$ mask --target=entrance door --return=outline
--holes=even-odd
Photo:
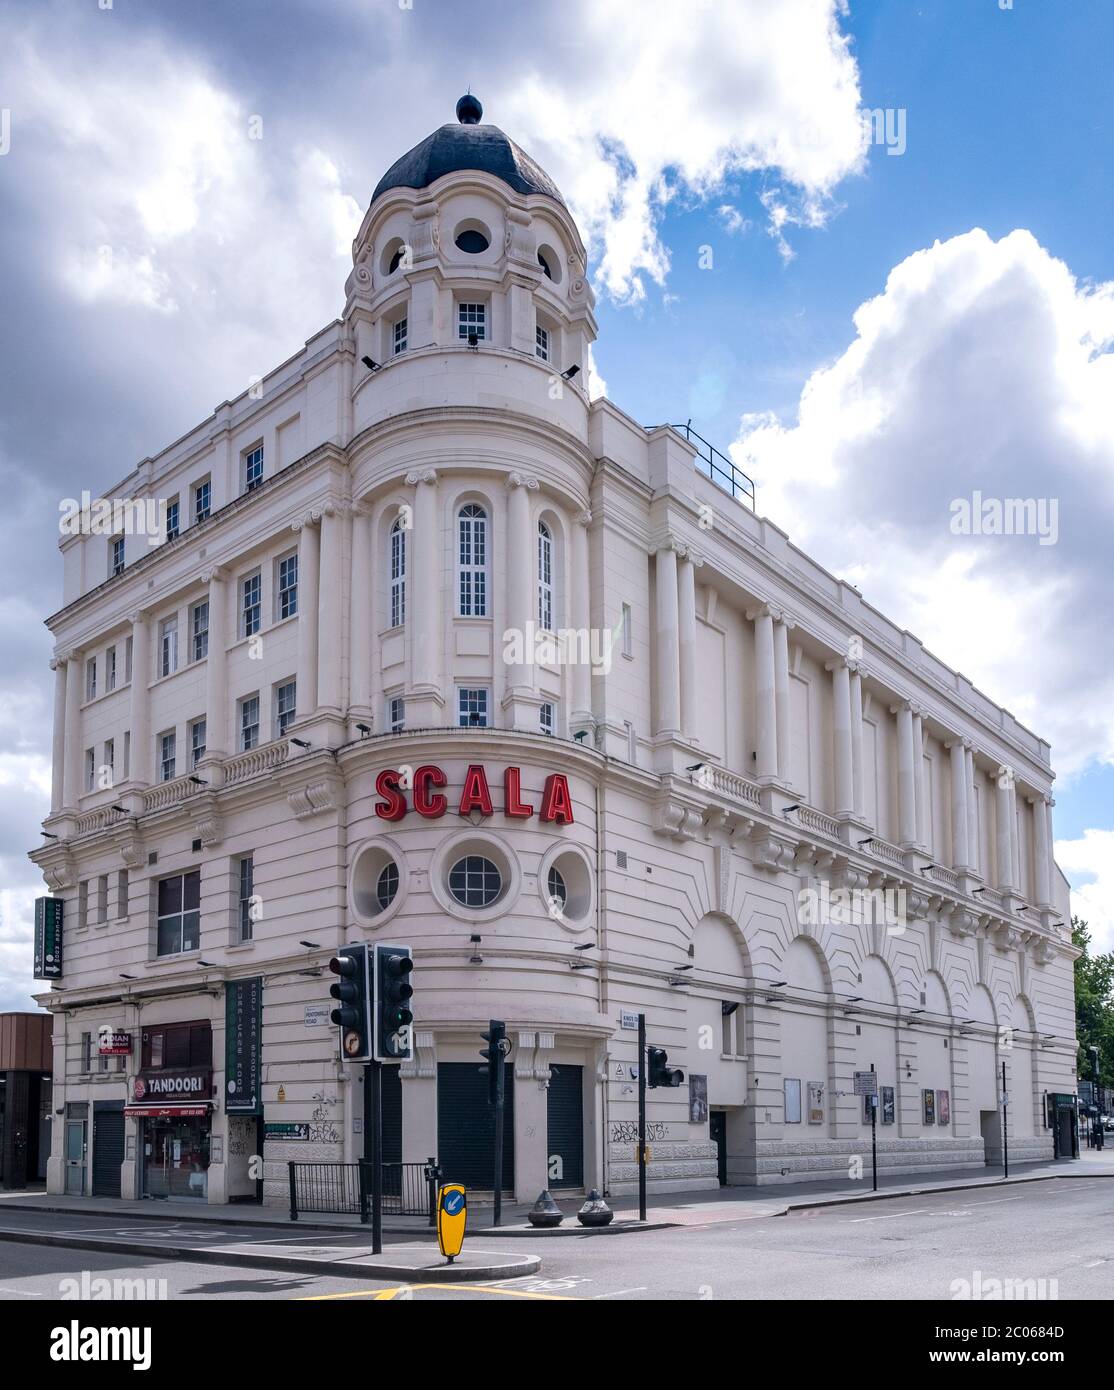
[[[87,1121],[83,1119],[67,1119],[65,1125],[65,1191],[67,1195],[85,1195],[87,1143]]]
[[[205,1200],[207,1196],[207,1171],[209,1164],[209,1121],[192,1118],[165,1117],[145,1120],[145,1195],[155,1198],[194,1198]]]
[[[494,1122],[493,1108],[488,1104],[488,1082],[486,1068],[473,1063],[442,1062],[438,1064],[438,1160],[445,1182],[458,1182],[479,1191],[491,1191],[493,1187]],[[506,1066],[502,1182],[504,1190],[514,1190],[514,1088],[513,1067]]]
[[[709,1116],[709,1129],[711,1142],[715,1143],[717,1150],[718,1180],[721,1187],[727,1185],[727,1152],[726,1111],[712,1111]]]
[[[119,1198],[121,1194],[121,1165],[124,1159],[124,1123],[123,1102],[93,1102],[93,1140],[92,1189],[93,1195]]]
[[[565,1187],[582,1188],[584,1180],[583,1143],[583,1067],[562,1064],[551,1066],[547,1102],[548,1142],[548,1183],[551,1188]]]

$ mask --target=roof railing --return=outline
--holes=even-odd
[[[738,501],[755,511],[755,486],[753,480],[735,465],[730,459],[692,428],[691,419],[684,424],[671,426],[696,446],[696,467],[719,487]]]

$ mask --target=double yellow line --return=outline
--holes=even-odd
[[[327,1301],[356,1298],[369,1298],[379,1301],[393,1301],[400,1295],[428,1289],[450,1290],[458,1292],[472,1292],[517,1298],[552,1301],[570,1301],[569,1296],[499,1288],[477,1284],[455,1282],[451,1283],[422,1283],[414,1285],[405,1285],[379,1290],[362,1290],[332,1294],[305,1296],[296,1301]]]

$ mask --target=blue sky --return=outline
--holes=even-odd
[[[353,233],[380,175],[397,156],[447,119],[465,87],[559,182],[589,242],[601,333],[594,364],[614,402],[643,423],[687,420],[756,475],[760,512],[1054,745],[1057,853],[1101,942],[1114,947],[1114,667],[1104,616],[1114,611],[1114,257],[1109,62],[1114,46],[1114,6],[1107,0],[734,0],[478,0],[467,6],[445,0],[42,0],[34,6],[1,0],[0,287],[6,365],[0,384],[0,476],[9,502],[0,526],[0,1008],[28,1004],[32,901],[42,882],[25,857],[49,801],[51,643],[41,619],[59,605],[60,567],[55,551],[59,497],[108,488],[340,313]],[[956,538],[947,528],[949,502],[972,492],[1056,500],[1060,540]],[[902,113],[904,153],[862,147],[861,109]],[[245,136],[253,115],[263,119],[262,141]]]

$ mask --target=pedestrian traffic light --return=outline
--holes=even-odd
[[[503,1062],[509,1047],[506,1037],[506,1024],[499,1020],[490,1020],[488,1030],[480,1035],[489,1045],[478,1054],[488,1062],[489,1096],[489,1103],[493,1105],[500,1104],[503,1098],[504,1080]]]
[[[339,1027],[341,1055],[345,1061],[364,1062],[372,1060],[371,982],[369,976],[368,948],[366,943],[342,947],[329,963],[329,970],[340,978],[330,988],[331,997],[340,1002],[330,1015],[332,1022]]]
[[[409,1004],[414,991],[409,978],[414,967],[410,948],[406,946],[377,944],[375,948],[375,1059],[382,1062],[395,1062],[409,1059],[412,1055],[411,1029],[413,1014]]]
[[[647,1047],[647,1084],[650,1088],[661,1087],[679,1087],[685,1079],[682,1070],[668,1067],[668,1057],[665,1050],[657,1047]]]

